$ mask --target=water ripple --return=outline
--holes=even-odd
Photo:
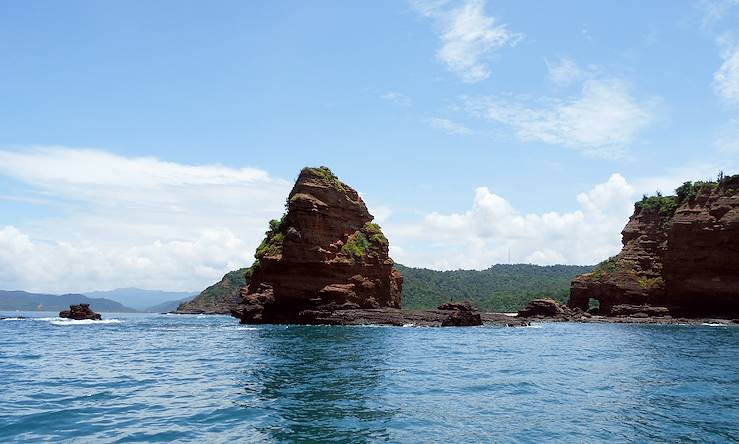
[[[474,328],[442,329],[395,327],[240,326],[226,316],[117,315],[110,323],[66,322],[51,315],[24,314],[38,319],[0,322],[0,442],[68,441],[102,443],[145,442],[444,442],[723,442],[739,440],[739,329],[708,326],[686,326],[538,324],[535,328]]]

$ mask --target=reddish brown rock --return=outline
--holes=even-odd
[[[84,304],[70,305],[70,310],[64,310],[59,313],[59,317],[77,320],[100,320],[102,319],[100,314],[96,313],[90,309],[90,305],[83,303]]]
[[[570,310],[552,299],[534,299],[528,303],[526,307],[517,313],[517,317],[532,317],[541,316],[546,317],[565,316],[570,315]]]
[[[248,273],[248,285],[241,290],[241,304],[231,312],[244,323],[318,323],[315,316],[306,314],[314,310],[359,309],[399,308],[401,301],[402,277],[388,255],[388,242],[357,192],[339,180],[328,168],[303,168],[288,198],[287,212],[280,221],[270,221],[270,229],[255,255],[257,260]]]
[[[482,325],[482,321],[480,313],[469,301],[450,301],[439,306],[437,310],[450,312],[449,313],[446,318],[442,320],[441,325],[442,327],[451,326],[475,326]]]
[[[599,265],[595,272],[579,276],[573,281],[568,305],[586,310],[590,299],[598,300],[601,314],[612,315],[625,311],[622,307],[614,311],[615,306],[642,306],[641,312],[653,316],[667,314],[695,317],[712,315],[729,317],[739,315],[739,174],[712,182],[687,183],[677,189],[677,196],[658,196],[644,199],[635,205],[635,211],[623,231],[623,249],[617,256]],[[664,308],[656,311],[644,309],[645,306]]]

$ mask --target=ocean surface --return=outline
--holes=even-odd
[[[35,316],[32,320],[0,320],[0,443],[11,442],[333,442],[466,443],[489,442],[739,442],[739,327],[566,324],[545,324],[524,328],[485,327],[459,328],[262,326],[241,326],[231,317],[121,314],[104,314],[104,322],[59,320],[53,313],[0,313],[4,316]]]

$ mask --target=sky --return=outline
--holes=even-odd
[[[0,288],[61,293],[132,287],[197,292],[231,270],[249,265],[270,219],[280,216],[293,181],[302,167],[325,165],[360,192],[390,241],[395,262],[437,269],[483,269],[500,262],[547,264],[594,264],[620,251],[620,232],[643,193],[670,192],[682,182],[739,173],[739,0],[566,1],[554,2],[475,0],[214,2],[174,1],[7,1],[0,9]]]

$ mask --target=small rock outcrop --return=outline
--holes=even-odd
[[[548,299],[535,299],[529,302],[526,307],[517,313],[517,317],[535,317],[540,316],[545,317],[568,316],[571,314],[571,310],[552,299],[546,298]]]
[[[597,300],[600,307],[599,314],[621,316],[638,313],[654,316],[673,315],[691,317],[711,316],[732,317],[739,315],[739,175],[727,177],[720,176],[717,181],[686,183],[677,189],[675,196],[660,196],[647,197],[636,203],[634,213],[622,232],[623,248],[618,255],[600,264],[594,272],[578,276],[571,284],[569,307],[587,310],[591,299]]]
[[[473,307],[469,301],[450,301],[439,306],[437,309],[443,311],[448,311],[450,312],[441,323],[441,327],[452,326],[475,326],[482,325],[482,320],[479,310]]]
[[[70,310],[64,310],[59,313],[59,317],[71,319],[76,320],[102,320],[101,315],[92,311],[89,304],[84,303],[76,305],[70,305]]]
[[[373,218],[362,199],[354,189],[342,182],[327,167],[303,168],[288,198],[286,214],[279,220],[271,221],[265,238],[256,251],[256,263],[246,272],[248,283],[241,291],[241,303],[230,312],[243,323],[321,323],[315,311],[331,311],[343,309],[365,309],[400,308],[401,301],[402,277],[387,254],[389,245],[379,226],[371,222]]]
[[[226,273],[219,282],[208,287],[192,300],[179,305],[175,311],[178,314],[228,314],[241,303],[240,289],[247,285],[246,274],[251,271],[248,267]]]

